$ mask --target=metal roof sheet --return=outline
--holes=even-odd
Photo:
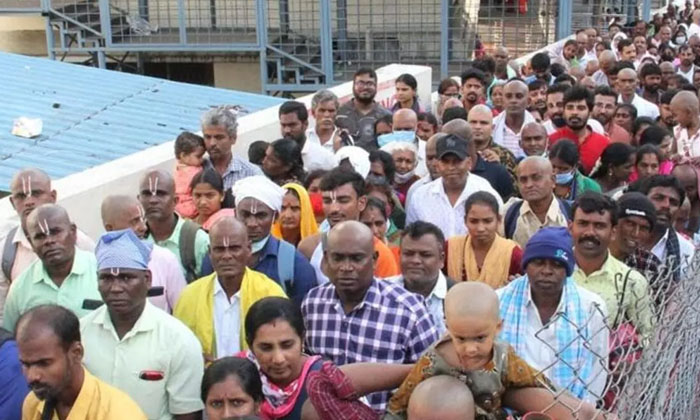
[[[248,113],[281,104],[284,100],[279,98],[218,88],[182,83],[55,61],[0,52],[0,190],[9,191],[10,178],[19,169],[30,166],[43,168],[54,180],[174,139],[182,130],[198,131],[200,115],[212,106],[225,105],[240,105]],[[32,140],[11,135],[12,122],[20,116],[43,119],[43,133]]]

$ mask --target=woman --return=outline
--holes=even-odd
[[[201,390],[201,397],[205,407],[206,418],[210,420],[223,420],[235,417],[254,416],[258,415],[260,407],[264,399],[261,380],[256,366],[249,360],[236,357],[224,357],[211,364],[206,370],[202,379]]]
[[[501,219],[498,202],[490,192],[480,191],[471,195],[465,202],[465,223],[469,233],[467,236],[456,236],[449,239],[447,247],[447,271],[450,278],[459,281],[481,281],[496,289],[506,285],[512,276],[520,274],[523,251],[513,240],[503,238],[496,233]]]
[[[390,223],[388,236],[392,235],[394,231],[404,228],[406,216],[405,211],[389,182],[383,177],[371,175],[366,178],[366,192],[368,197],[375,197],[387,204],[387,214],[389,214],[389,223]]]
[[[395,81],[395,99],[396,101],[391,110],[393,113],[403,108],[412,109],[416,114],[423,111],[417,99],[417,80],[410,74],[401,74]]]
[[[233,199],[229,190],[224,191],[224,186],[222,178],[216,170],[212,168],[208,168],[196,175],[192,180],[191,185],[193,201],[198,211],[198,216],[193,220],[201,225],[204,230],[208,231],[215,221],[221,217],[227,215],[233,215]]]
[[[397,194],[402,205],[405,205],[406,196],[408,191],[413,184],[421,178],[416,173],[416,169],[418,165],[418,148],[412,143],[397,142],[395,141],[383,146],[380,150],[390,154],[394,164],[395,172],[393,178],[388,180],[393,184],[393,187]]]
[[[639,145],[641,137],[646,130],[650,127],[655,125],[655,121],[649,117],[639,117],[634,120],[633,125],[632,139],[633,138],[632,145]]]
[[[555,194],[558,198],[566,200],[573,201],[582,193],[586,191],[602,192],[600,186],[593,180],[583,175],[579,171],[579,153],[578,148],[574,142],[570,140],[563,139],[556,142],[549,152],[549,158],[555,174]]]
[[[619,104],[615,112],[613,119],[614,123],[620,126],[627,131],[631,135],[633,132],[633,123],[637,116],[637,112],[636,108],[632,105],[628,104]]]
[[[595,49],[596,55],[599,59],[601,53],[606,50],[610,50],[611,48],[610,43],[606,41],[600,41],[595,44]]]
[[[287,191],[283,199],[281,210],[279,217],[274,223],[271,230],[271,234],[278,239],[282,239],[296,246],[305,238],[314,235],[319,232],[309,195],[304,187],[295,183],[290,183],[282,186]]]
[[[659,170],[661,161],[661,154],[658,148],[652,144],[645,144],[638,149],[636,155],[635,171],[630,178],[630,182],[636,181],[638,179],[643,179],[659,174]]]
[[[640,139],[640,146],[648,144],[656,145],[660,153],[661,159],[659,169],[659,174],[666,175],[671,174],[674,164],[670,158],[674,141],[674,137],[670,132],[663,128],[658,126],[652,126],[645,130]]]
[[[600,158],[591,172],[590,177],[599,183],[603,193],[611,197],[625,188],[634,168],[635,162],[635,150],[632,146],[622,143],[610,143],[604,150]]]
[[[460,86],[458,82],[451,78],[446,78],[441,81],[438,87],[438,100],[436,108],[435,106],[437,116],[442,115],[444,105],[447,100],[451,98],[460,98]]]
[[[396,260],[397,264],[400,262],[399,255],[399,249],[401,233],[389,220],[387,209],[388,206],[386,202],[373,196],[368,196],[365,208],[360,215],[360,221],[370,228],[375,237],[380,240],[389,247]]]
[[[503,90],[505,85],[505,81],[497,81],[490,87],[490,95],[492,108],[499,113],[501,113],[505,106],[504,98],[504,94]]]
[[[267,148],[262,165],[262,169],[266,176],[279,185],[283,185],[292,182],[300,183],[304,181],[305,173],[301,154],[301,150],[297,142],[291,139],[284,138],[272,142]]]

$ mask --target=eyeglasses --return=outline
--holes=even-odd
[[[359,87],[374,87],[376,86],[376,82],[372,81],[366,81],[358,80],[354,83]]]

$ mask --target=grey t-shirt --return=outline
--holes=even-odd
[[[363,148],[368,151],[376,150],[378,148],[375,140],[374,131],[374,125],[376,121],[386,115],[391,115],[391,112],[374,102],[374,106],[368,113],[363,114],[355,108],[354,99],[341,106],[336,117],[336,127],[347,129],[355,141],[355,145]]]

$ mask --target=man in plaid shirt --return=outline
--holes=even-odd
[[[346,221],[337,225],[329,232],[324,254],[324,263],[330,282],[311,290],[301,305],[307,331],[306,348],[309,353],[321,355],[339,365],[361,362],[412,363],[418,359],[423,351],[439,338],[437,329],[420,296],[409,292],[400,286],[373,277],[375,252],[374,254],[372,232],[362,223],[355,221]],[[389,391],[369,395],[369,400],[374,410],[383,410],[388,399]]]

